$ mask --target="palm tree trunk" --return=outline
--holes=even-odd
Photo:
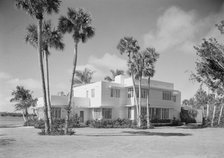
[[[42,45],[42,19],[39,19],[38,22],[38,50],[40,65],[41,76],[42,84],[43,97],[44,101],[44,108],[45,124],[45,131],[48,135],[50,132],[49,124],[48,113],[47,100],[46,95],[47,97],[46,92],[45,80],[44,73],[43,58],[42,47],[41,49]]]
[[[206,117],[208,121],[209,118],[209,104],[207,104]]]
[[[77,61],[78,47],[78,43],[75,43],[74,57],[73,60],[73,69],[71,81],[70,93],[69,96],[68,107],[66,108],[67,112],[66,120],[65,125],[65,134],[68,134],[69,118],[71,110],[71,105],[73,94],[73,90],[74,78],[76,69]]]
[[[216,105],[214,105],[213,110],[213,114],[211,122],[211,126],[212,128],[214,124],[214,120],[216,111]]]
[[[28,121],[27,120],[25,116],[25,114],[24,110],[22,110],[22,114],[24,122]]]
[[[49,126],[50,130],[52,130],[52,123],[51,108],[51,104],[50,89],[49,74],[49,68],[48,59],[49,55],[45,52],[45,57],[46,55],[45,59],[46,65],[45,64],[46,68],[46,77],[47,81],[46,79],[47,83],[46,81],[47,85],[47,94],[48,108],[48,112]]]
[[[136,106],[136,119],[138,123],[139,120],[139,112],[137,98],[136,94],[136,90],[134,78],[133,72],[131,72],[131,75],[133,87],[133,91],[134,95],[133,93],[134,97],[134,101]]]
[[[148,88],[147,101],[147,128],[150,128],[150,124],[149,115],[149,110],[150,102],[149,104],[150,92],[150,76],[148,79]]]
[[[139,118],[138,127],[141,127],[141,116],[142,118],[141,109],[141,77],[139,77]]]
[[[28,122],[28,118],[29,120],[28,116],[29,118],[28,110],[29,109],[25,108],[25,117]]]
[[[222,114],[223,108],[223,104],[222,104],[219,115],[218,122],[218,126],[220,123]]]

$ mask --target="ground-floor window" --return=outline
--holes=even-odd
[[[142,116],[146,116],[147,112],[147,107],[141,107],[141,114]]]
[[[104,108],[103,107],[102,112],[103,119],[112,119],[112,109],[110,108]]]
[[[152,119],[169,119],[169,109],[167,108],[149,108],[149,112],[151,120]]]
[[[167,108],[163,108],[162,111],[162,119],[169,119],[169,109]]]
[[[161,119],[161,108],[156,108],[156,119]]]
[[[100,108],[95,108],[94,111],[94,118],[96,119],[100,119],[101,113],[101,112]]]
[[[52,118],[56,119],[60,119],[61,117],[61,108],[59,107],[53,107],[51,108]]]
[[[128,107],[128,119],[132,118],[131,117],[131,107]]]

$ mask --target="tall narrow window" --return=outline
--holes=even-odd
[[[114,90],[115,89],[111,88],[111,95],[109,96],[113,97],[114,96],[113,92],[114,94]]]
[[[163,91],[163,100],[171,100],[171,92],[169,91]]]
[[[156,117],[157,119],[161,119],[161,108],[156,108]]]
[[[88,98],[88,89],[86,92],[86,98]]]
[[[95,97],[95,89],[91,89],[91,97]]]
[[[133,96],[133,88],[128,88],[128,98],[134,97]]]
[[[132,118],[131,117],[131,107],[128,107],[128,119]]]
[[[173,96],[173,101],[176,102],[176,96]]]

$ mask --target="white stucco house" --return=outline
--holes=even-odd
[[[74,86],[73,90],[74,94],[72,102],[72,110],[71,114],[78,114],[82,123],[88,120],[103,119],[109,119],[124,118],[134,120],[136,116],[135,114],[136,112],[133,95],[132,81],[130,77],[127,77],[123,75],[115,76],[115,81],[111,82],[104,81],[100,81],[84,85]],[[153,119],[173,119],[174,117],[179,120],[179,116],[181,108],[181,95],[180,91],[174,89],[174,84],[160,81],[151,80],[150,87],[150,117]],[[68,96],[51,96],[52,108],[53,117],[58,118],[65,118],[66,114],[64,107],[68,102]],[[143,79],[141,87],[142,87],[142,94],[141,98],[142,102],[142,113],[145,114],[146,112],[147,96],[148,87],[147,83],[147,79]],[[44,117],[43,112],[43,99],[39,97],[36,110],[37,114],[40,119]],[[136,85],[137,91],[139,82],[136,79]]]

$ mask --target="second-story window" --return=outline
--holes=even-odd
[[[147,96],[148,90],[146,89],[142,89],[141,92],[141,98],[147,98]]]
[[[163,91],[163,100],[171,100],[171,91]]]
[[[120,89],[117,89],[111,88],[111,95],[109,96],[119,98],[120,96]]]
[[[176,96],[174,94],[173,99],[173,101],[176,102]]]
[[[133,88],[128,88],[128,98],[134,97],[133,96]]]
[[[86,96],[88,99],[89,94],[88,96],[88,89],[86,92]]]
[[[95,89],[91,89],[91,97],[95,97]]]

